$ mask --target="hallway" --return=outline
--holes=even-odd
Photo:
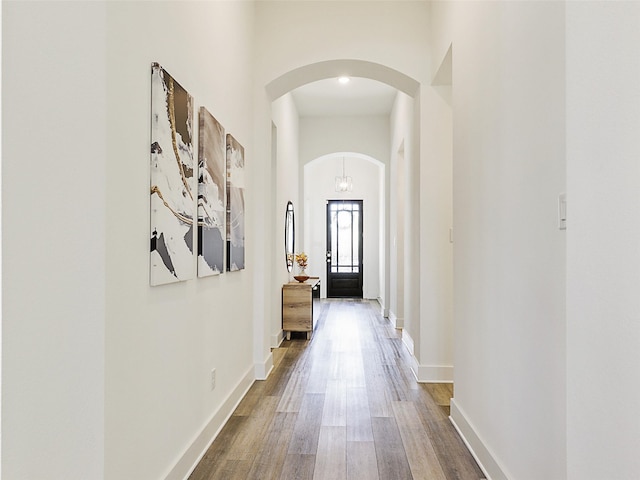
[[[275,368],[267,380],[255,382],[190,477],[191,480],[236,479],[329,479],[388,480],[419,479],[442,480],[476,480],[484,477],[448,419],[448,401],[451,394],[450,385],[417,384],[409,367],[410,355],[402,343],[400,334],[378,312],[376,302],[345,300],[324,300],[322,304],[317,327],[310,341],[292,338],[273,351]]]

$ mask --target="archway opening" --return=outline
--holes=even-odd
[[[383,225],[378,243],[379,253],[376,263],[378,267],[378,283],[369,281],[363,295],[377,298],[384,316],[392,319],[396,327],[405,329],[408,349],[414,354],[414,342],[408,332],[415,338],[420,338],[420,322],[419,267],[420,209],[419,195],[420,161],[420,83],[407,75],[380,64],[359,60],[342,59],[315,63],[294,69],[269,82],[265,87],[271,106],[271,119],[277,127],[277,153],[276,171],[278,192],[273,211],[274,219],[287,200],[293,200],[299,213],[296,244],[310,250],[310,272],[315,276],[325,275],[326,249],[326,232],[309,234],[312,229],[309,219],[318,215],[306,210],[308,188],[305,184],[305,165],[319,158],[343,152],[358,152],[378,160],[385,165],[382,182],[378,189],[378,197],[384,204],[377,211],[379,224]],[[338,117],[325,114],[324,118],[310,118],[300,114],[296,106],[296,89],[314,82],[330,79],[336,80],[343,75],[367,79],[389,85],[395,89],[395,99],[382,120],[380,130],[359,118],[355,119],[343,113]],[[370,145],[382,138],[386,144],[373,153]],[[279,318],[281,305],[273,304],[274,323]],[[414,254],[401,256],[391,254],[399,249]],[[281,273],[279,278],[274,278],[276,286],[282,278],[286,283],[286,273]],[[314,128],[318,129],[312,136],[315,140],[310,142],[308,132]],[[403,162],[399,162],[397,152],[402,145]],[[411,285],[411,292],[402,290],[402,285]],[[366,124],[367,128],[352,128],[356,124]],[[279,326],[273,323],[273,332],[278,331]],[[314,245],[307,243],[314,237]],[[405,207],[406,211],[393,211]],[[404,314],[412,318],[405,321]]]
[[[364,232],[362,236],[362,298],[382,300],[386,278],[385,259],[386,206],[385,185],[386,167],[385,163],[365,154],[350,152],[336,152],[316,158],[304,165],[303,195],[304,221],[302,242],[311,259],[310,268],[319,274],[321,281],[321,297],[327,297],[327,280],[326,253],[328,249],[328,238],[326,205],[329,200],[362,201],[362,220]],[[352,178],[353,186],[351,191],[335,191],[335,177],[342,175],[343,165],[345,173]]]

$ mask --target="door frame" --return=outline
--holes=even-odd
[[[363,222],[364,218],[363,207],[363,200],[339,199],[331,199],[326,202],[326,285],[327,298],[363,298],[364,261],[363,256]],[[337,204],[358,204],[359,215],[356,235],[359,237],[358,242],[358,272],[332,272],[332,259],[333,253],[331,249],[332,240],[331,235],[331,206]],[[352,240],[354,234],[352,227]],[[350,265],[347,267],[352,267],[355,265]]]

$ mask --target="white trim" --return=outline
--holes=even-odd
[[[383,299],[379,296],[375,299],[378,302],[379,306],[379,311],[381,315],[385,318],[389,319],[389,309],[385,308]]]
[[[205,425],[201,431],[194,439],[177,461],[175,465],[165,477],[165,480],[186,480],[201,460],[208,449],[229,419],[254,382],[253,367],[250,367],[226,399]]]
[[[322,162],[333,159],[337,157],[352,157],[358,159],[367,161],[377,166],[384,167],[385,163],[369,155],[357,152],[347,151],[337,151],[331,153],[325,154],[309,160],[305,161],[304,166],[317,162]]]
[[[271,335],[271,348],[279,348],[282,343],[284,339],[284,334],[283,330],[278,330],[280,331],[275,334]]]
[[[453,383],[453,375],[454,367],[447,365],[419,365],[416,376],[419,383]]]
[[[404,325],[404,323],[403,318],[400,318],[396,316],[396,315],[393,311],[389,311],[389,313],[388,318],[393,327],[397,329],[403,329]]]
[[[505,469],[501,468],[496,458],[482,440],[477,432],[455,401],[455,399],[451,399],[450,406],[450,420],[488,480],[508,480],[509,478],[505,473]]]
[[[271,351],[269,353],[262,363],[258,363],[254,364],[254,374],[256,380],[265,380],[269,375],[274,368],[273,361],[273,355]]]
[[[273,101],[300,86],[318,80],[337,77],[344,74],[344,72],[349,72],[350,76],[370,78],[387,84],[405,93],[411,97],[416,97],[421,83],[399,71],[377,63],[362,60],[350,59],[333,59],[314,63],[293,69],[268,83],[265,88],[269,99]]]
[[[411,356],[411,363],[410,368],[417,382],[419,380],[417,373],[418,372],[419,364],[417,359],[414,354],[414,342],[407,330],[402,330],[402,343],[404,344]]]
[[[411,365],[410,367],[418,383],[453,383],[453,366],[445,365],[421,365],[415,355],[415,345],[414,341],[406,329],[402,331],[402,339],[403,343],[411,355]]]
[[[404,344],[408,350],[411,355],[414,356],[414,347],[414,342],[412,338],[406,329],[402,331],[402,340]],[[417,363],[417,359],[413,358],[415,359]]]

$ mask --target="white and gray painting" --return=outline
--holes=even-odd
[[[158,64],[152,65],[151,86],[151,179],[150,201],[151,215],[150,256],[150,285],[159,285],[193,278],[193,234],[196,188],[194,173],[194,157],[192,136],[193,102],[191,95],[183,88]]]
[[[197,212],[198,216],[198,276],[202,277],[219,274],[223,271],[225,234],[225,217],[226,205],[225,201],[226,149],[224,127],[203,107],[199,108],[199,172]]]
[[[244,219],[245,215],[244,192],[245,187],[244,166],[244,148],[228,133],[226,137],[227,181],[227,271],[237,271],[245,268],[245,223]]]

